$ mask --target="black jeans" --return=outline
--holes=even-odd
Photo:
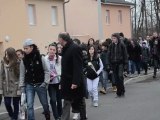
[[[145,71],[146,74],[148,70],[148,63],[143,61],[142,64],[143,68]]]
[[[114,64],[112,65],[113,69],[113,74],[115,79],[117,90],[117,96],[121,96],[124,95],[125,91],[124,83],[123,70],[124,72],[123,64]]]
[[[54,118],[57,119],[60,117],[61,117],[62,113],[62,104],[61,93],[59,89],[59,84],[50,84],[48,88],[48,92],[50,97],[50,102],[53,114]]]
[[[20,97],[4,97],[4,101],[6,109],[9,115],[12,119],[16,119],[17,120],[18,119],[19,107]],[[11,105],[11,104],[13,101],[13,109]]]
[[[157,72],[159,60],[158,58],[154,58],[153,60],[154,66],[154,76],[158,75],[157,74]]]
[[[87,119],[86,116],[86,105],[85,98],[77,98],[79,99],[74,99],[71,104],[72,108],[72,112],[75,113],[80,113],[80,120],[86,120]]]

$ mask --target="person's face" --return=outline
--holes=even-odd
[[[20,51],[17,51],[16,53],[19,59],[21,60],[24,56]]]
[[[131,39],[131,44],[134,45],[133,39],[132,41]]]
[[[94,54],[94,47],[91,47],[89,50],[89,54],[92,55]]]
[[[54,56],[56,53],[56,47],[54,46],[49,46],[48,51],[49,56]]]
[[[89,42],[89,45],[93,45],[94,43],[95,42],[91,39]]]
[[[146,38],[148,42],[150,40],[150,36],[148,36]]]
[[[32,46],[26,46],[25,48],[24,46],[24,51],[26,54],[30,54],[32,52],[33,48]]]
[[[157,37],[158,35],[155,31],[153,34],[153,37]]]
[[[116,37],[112,36],[112,38],[111,38],[113,43],[118,43],[118,39]]]
[[[102,46],[102,51],[104,51],[108,49],[104,46]]]
[[[142,37],[139,37],[139,40],[142,40]]]
[[[146,47],[146,43],[145,45],[143,42],[142,47]]]
[[[66,43],[62,38],[58,38],[59,43],[63,46],[65,46],[65,42]]]
[[[61,53],[62,51],[62,46],[59,44],[57,45],[58,53]]]

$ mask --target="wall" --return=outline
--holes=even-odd
[[[63,1],[61,0],[27,0],[26,3],[26,9],[29,3],[30,4],[35,4],[36,10],[36,16],[37,22],[35,26],[30,26],[28,21],[28,24],[27,22],[28,28],[27,26],[28,30],[27,35],[28,38],[32,38],[34,41],[38,46],[42,53],[46,53],[46,49],[45,46],[49,45],[51,42],[56,41],[57,43],[58,34],[63,31],[64,31],[64,26],[63,9]],[[58,25],[54,26],[52,25],[51,16],[51,7],[53,6],[57,6],[58,10]],[[26,11],[27,13],[27,10]]]
[[[116,6],[112,5],[102,5],[102,9],[103,23],[104,34],[106,38],[110,37],[113,33],[118,32],[123,32],[126,37],[130,38],[131,36],[131,24],[130,11],[130,7],[128,6],[120,6],[114,5]],[[106,10],[110,10],[110,23],[108,26],[106,23]],[[118,23],[118,10],[121,10],[122,12],[122,24]]]
[[[4,52],[4,48],[5,49],[8,47],[13,47],[16,48],[14,49],[21,48],[22,44],[22,40],[26,37],[27,27],[26,22],[27,24],[27,19],[25,11],[25,1],[23,0],[0,0],[0,36],[1,48],[0,50]],[[5,36],[9,36],[10,37],[10,41],[9,42],[5,42]]]
[[[98,14],[97,1],[95,0],[70,0],[70,2],[66,4],[66,15],[67,27],[67,31],[73,36],[82,36],[77,38],[81,38],[82,41],[87,41],[88,39],[89,38],[85,36],[87,36],[94,37],[92,38],[98,39]],[[83,36],[85,37],[82,37]]]

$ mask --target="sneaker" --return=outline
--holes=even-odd
[[[116,86],[113,86],[112,89],[113,92],[117,92],[117,90]]]
[[[73,118],[73,120],[78,120],[79,118],[79,113],[74,113]]]
[[[100,93],[105,94],[107,93],[105,89],[103,87],[100,91]]]
[[[154,75],[153,78],[156,78],[156,75]]]
[[[96,101],[94,101],[93,105],[94,107],[98,107],[98,102]]]

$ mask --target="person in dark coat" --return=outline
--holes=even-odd
[[[140,72],[140,66],[142,51],[141,47],[135,40],[131,40],[131,41],[127,48],[128,49],[129,61],[129,73],[130,73],[134,74],[135,72],[135,67],[137,70],[139,76]]]
[[[83,101],[83,99],[85,96],[84,88],[83,75],[83,66],[82,51],[80,47],[78,45],[74,44],[70,37],[70,36],[68,33],[64,32],[65,33],[60,33],[58,37],[59,43],[63,46],[62,57],[62,62],[61,81],[61,87],[62,97],[64,100],[64,104],[62,116],[62,120],[69,120],[70,118],[70,111],[71,105],[73,101],[77,100],[77,104],[73,106],[72,104],[72,108],[82,110],[80,107]],[[83,115],[81,115],[81,120],[85,120],[86,118],[86,113],[83,113]]]
[[[146,42],[143,42],[142,45],[142,64],[143,68],[145,71],[145,75],[147,75],[148,67],[149,57],[150,59],[149,49],[146,44]]]
[[[153,37],[150,43],[150,48],[153,59],[154,71],[153,79],[154,78],[156,78],[157,74],[157,70],[159,62],[160,56],[160,38],[159,38],[157,33],[155,33],[157,32],[153,33]]]
[[[116,34],[112,34],[112,43],[109,47],[108,53],[109,57],[109,63],[110,61],[112,71],[115,78],[116,85],[117,89],[117,97],[123,97],[125,94],[124,80],[123,73],[126,69],[127,71],[128,58],[127,51],[125,46],[121,41],[119,35],[119,34],[114,33]]]

